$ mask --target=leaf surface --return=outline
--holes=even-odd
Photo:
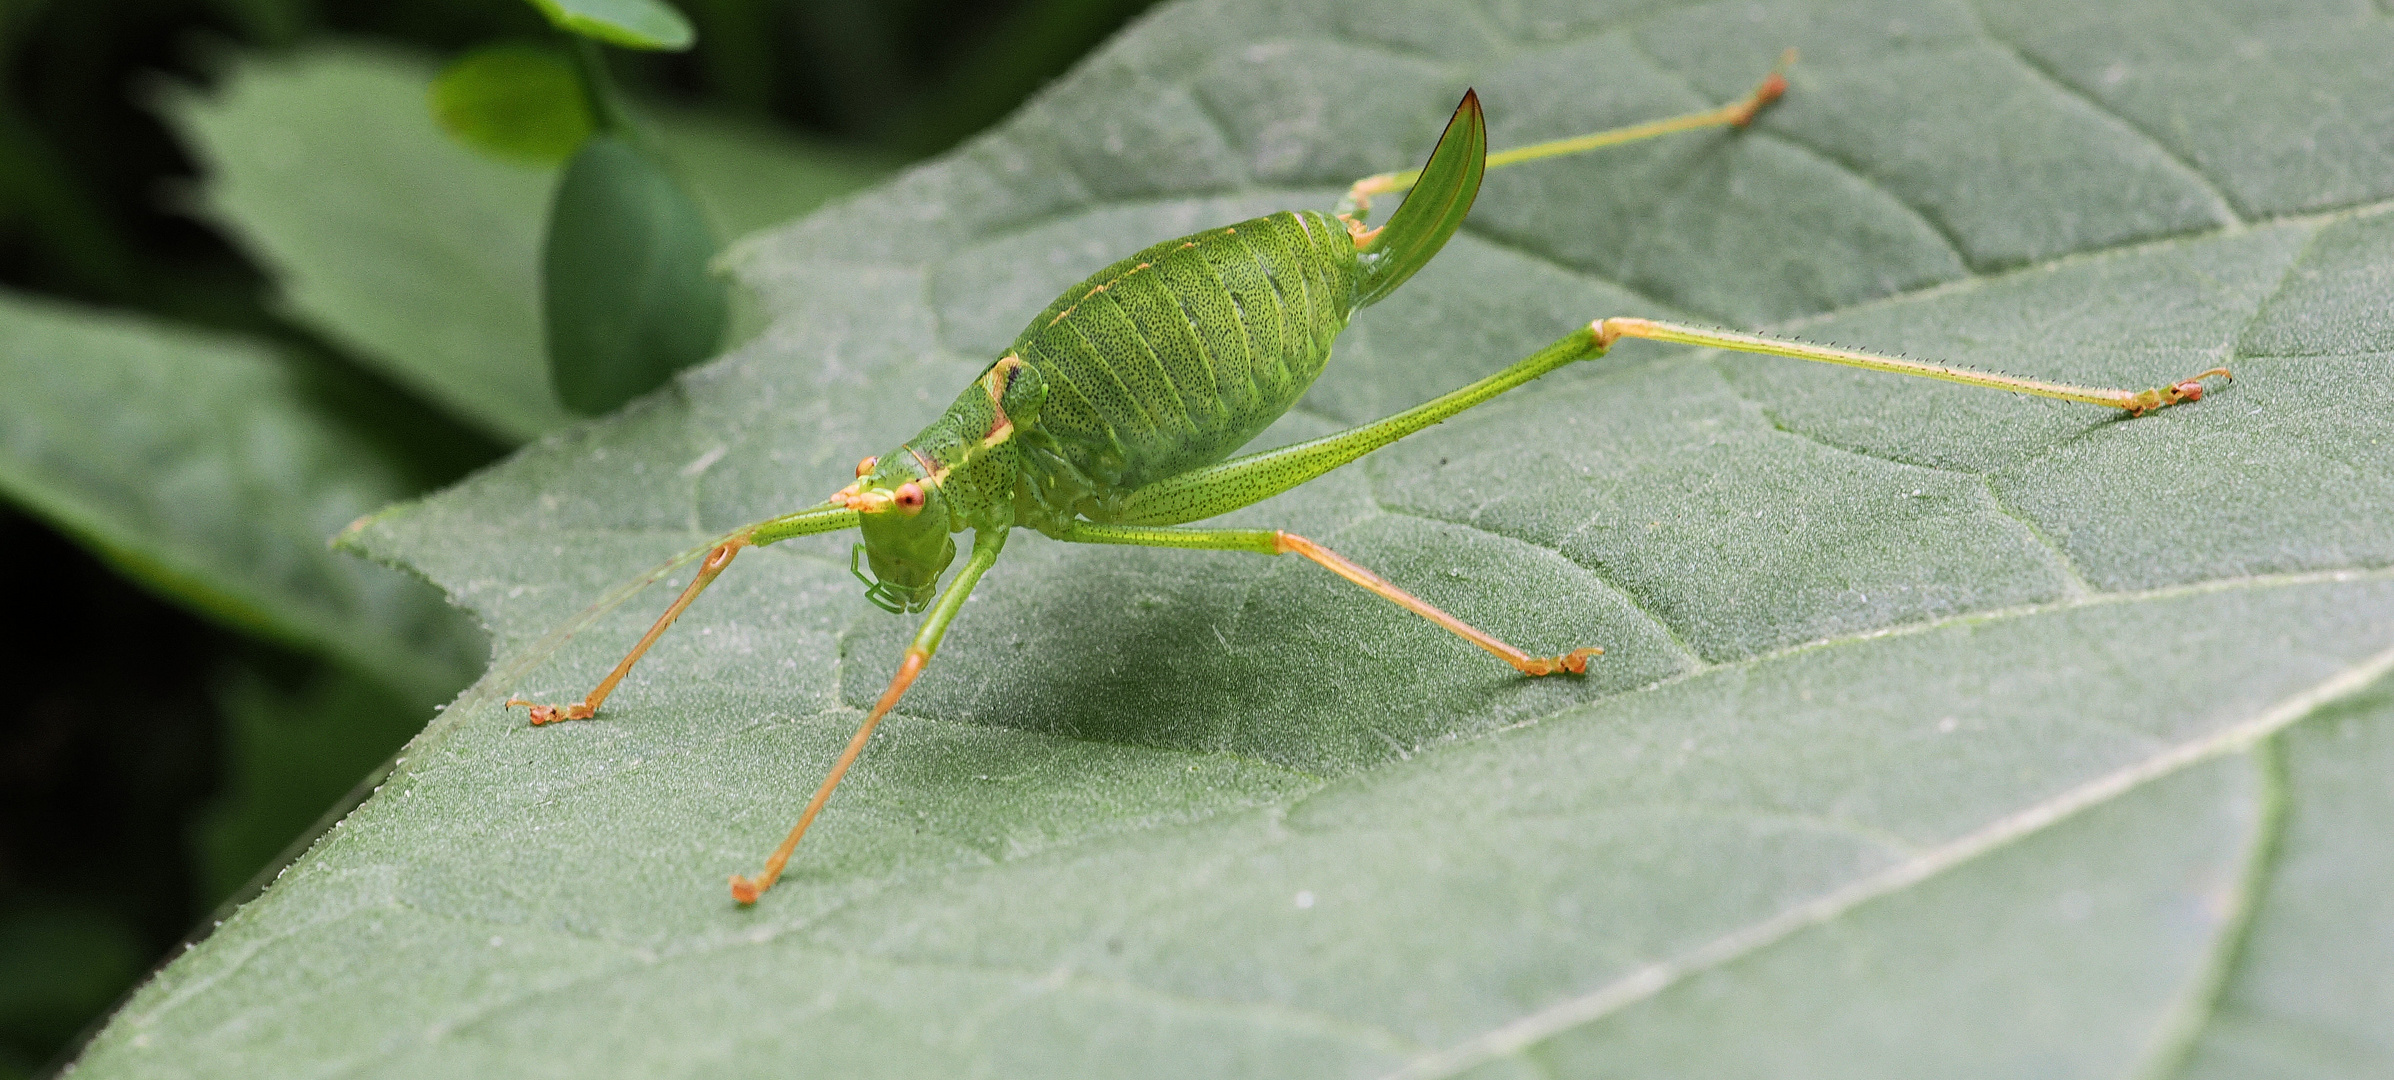
[[[996,133],[857,200],[737,245],[731,259],[777,317],[766,335],[663,392],[370,527],[362,542],[443,582],[516,654],[617,580],[728,527],[812,502],[929,419],[1057,291],[1141,244],[1273,209],[1328,206],[1350,178],[1416,164],[1465,85],[1479,88],[1500,148],[1734,99],[1790,44],[1804,50],[1787,98],[1753,126],[1492,174],[1465,231],[1405,289],[1358,320],[1314,393],[1264,441],[1305,437],[1428,399],[1603,314],[1677,315],[2070,380],[2149,387],[2225,362],[2239,381],[2200,404],[2128,422],[2087,408],[1781,361],[1628,345],[1225,521],[1304,532],[1526,648],[1607,647],[1588,678],[1529,680],[1303,563],[1235,555],[1072,548],[1021,535],[763,904],[735,909],[722,881],[757,868],[893,669],[911,623],[872,610],[848,575],[845,537],[802,539],[743,556],[590,722],[531,730],[484,685],[418,739],[398,776],[259,900],[142,990],[93,1046],[78,1075],[790,1074],[900,1076],[2222,1075],[2387,1073],[2388,864],[2378,837],[2394,762],[2394,388],[2384,266],[2394,265],[2394,128],[2373,74],[2394,23],[2370,6],[1964,5],[1296,5],[1220,0],[1150,17]],[[578,638],[512,689],[551,700],[582,694],[666,602],[659,589]]]

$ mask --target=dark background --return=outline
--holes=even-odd
[[[37,1074],[62,1062],[84,1030],[234,891],[196,864],[192,824],[224,787],[230,683],[263,680],[269,691],[299,695],[322,663],[204,621],[130,584],[57,532],[0,501],[0,607],[11,621],[0,639],[0,1080]],[[481,43],[548,36],[543,20],[520,0],[0,0],[0,286],[269,338],[305,360],[325,393],[368,401],[429,489],[495,459],[505,448],[425,408],[272,310],[268,279],[221,235],[175,209],[195,167],[149,104],[164,85],[208,86],[229,55],[294,48],[325,36],[378,39],[446,58]],[[694,51],[669,55],[612,53],[618,75],[638,93],[777,122],[878,163],[932,155],[997,120],[1154,0],[678,0],[701,34]],[[386,756],[404,735],[361,730],[366,746],[313,767],[338,775],[290,778],[302,790],[341,790],[357,779],[356,761]],[[294,840],[322,808],[304,799],[289,818]]]

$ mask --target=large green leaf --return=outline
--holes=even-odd
[[[485,655],[469,620],[413,576],[329,551],[326,540],[367,512],[419,490],[379,448],[348,429],[271,353],[247,341],[0,293],[0,473],[0,494],[34,512],[152,589],[228,624],[331,659],[401,695],[418,714],[468,680]],[[43,613],[19,609],[23,627],[38,634]]]
[[[556,171],[481,156],[440,131],[427,105],[435,71],[418,58],[360,46],[321,46],[285,57],[249,57],[232,65],[214,95],[177,94],[167,98],[167,111],[206,164],[205,209],[277,273],[282,294],[293,314],[460,419],[511,443],[571,424],[548,384],[539,317],[539,250]],[[659,141],[723,236],[790,218],[879,174],[878,164],[841,157],[755,125],[666,111],[655,128]]]
[[[859,200],[736,248],[736,264],[779,316],[767,335],[666,392],[368,528],[363,542],[444,582],[517,654],[616,580],[719,529],[813,501],[929,417],[1057,290],[1139,244],[1271,208],[1329,205],[1345,179],[1416,162],[1466,84],[1486,100],[1499,147],[1734,98],[1789,44],[1805,50],[1789,98],[1747,133],[1700,135],[1492,176],[1465,233],[1406,289],[1359,320],[1316,392],[1266,440],[1311,434],[1426,399],[1603,313],[1671,313],[2058,377],[2146,386],[2229,362],[2233,388],[2148,418],[1784,362],[1628,346],[1229,520],[1307,532],[1526,647],[1607,646],[1588,678],[1531,681],[1299,561],[1014,543],[774,892],[749,911],[728,902],[725,875],[755,870],[893,668],[909,624],[867,605],[833,536],[745,555],[592,721],[534,731],[480,687],[416,741],[395,779],[257,901],[141,991],[96,1042],[77,1075],[1561,1075],[2080,1076],[2388,1073],[2394,877],[2379,823],[2394,809],[2394,515],[2393,106],[2377,76],[2394,24],[2366,4],[2289,7],[1848,4],[1307,6],[1228,0],[1170,8],[1140,25],[994,135]],[[579,695],[665,602],[649,596],[532,669],[521,691]]]

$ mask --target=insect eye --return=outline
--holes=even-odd
[[[922,489],[916,483],[908,482],[895,491],[895,498],[898,505],[909,511],[919,510],[924,505],[925,499]]]
[[[868,474],[877,465],[877,457],[868,456],[862,459],[856,467],[856,476],[861,478]]]

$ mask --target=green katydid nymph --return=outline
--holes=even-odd
[[[2132,416],[2201,398],[2219,368],[2158,388],[2134,391],[2064,385],[1740,333],[1626,317],[1599,318],[1491,376],[1374,423],[1260,453],[1230,457],[1296,403],[1329,362],[1333,342],[1359,310],[1388,296],[1439,252],[1470,210],[1486,169],[1706,127],[1742,128],[1787,89],[1776,70],[1744,99],[1710,111],[1490,155],[1477,94],[1467,92],[1422,170],[1359,180],[1335,212],[1286,211],[1155,244],[1104,269],[1058,296],[937,420],[893,450],[862,460],[852,481],[819,505],[738,528],[619,589],[558,633],[585,626],[638,587],[693,559],[704,559],[693,579],[632,649],[582,702],[531,706],[532,723],[591,718],[634,663],[743,548],[834,530],[860,529],[851,567],[874,603],[892,612],[927,612],[900,666],[782,843],[755,878],[732,877],[733,898],[750,905],[777,880],[804,834],[880,724],[931,660],[971,591],[999,558],[1011,529],[1024,526],[1066,542],[1300,555],[1481,647],[1529,677],[1584,673],[1599,647],[1535,656],[1446,613],[1311,540],[1283,531],[1183,527],[1277,495],[1569,364],[1599,357],[1623,337],[1835,363],[2118,408]],[[1410,191],[1384,226],[1368,226],[1372,196]],[[966,528],[974,534],[961,568],[941,587]]]

